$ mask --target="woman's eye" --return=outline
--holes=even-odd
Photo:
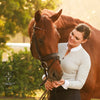
[[[70,34],[74,35],[73,32]]]
[[[76,36],[76,40],[79,40],[78,36],[77,38]]]

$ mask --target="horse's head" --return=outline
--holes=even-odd
[[[58,51],[58,44],[60,37],[60,36],[54,24],[54,22],[58,19],[61,14],[62,10],[59,11],[59,12],[50,17],[46,15],[41,15],[40,11],[37,11],[35,14],[34,24],[31,28],[33,27],[33,31],[31,37],[31,50],[33,57],[37,58],[38,60],[39,58],[43,65],[43,67],[49,67],[47,68],[48,70],[48,78],[53,81],[56,80],[60,80],[62,76],[62,72],[60,64],[57,53]],[[32,26],[32,23],[31,24]]]

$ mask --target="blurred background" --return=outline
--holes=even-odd
[[[63,14],[68,15],[66,16],[71,16],[77,18],[78,18],[89,23],[93,26],[99,29],[100,29],[100,20],[99,22],[100,16],[100,12],[99,14],[100,10],[99,12],[100,8],[100,0],[87,0],[89,1],[85,0],[62,0],[62,3],[60,7],[61,8],[63,9]]]
[[[30,97],[34,98],[34,100],[38,98],[40,96],[44,89],[44,87],[40,88],[39,85],[40,84],[42,80],[41,79],[43,72],[43,71],[40,67],[40,62],[32,57],[30,53],[30,46],[29,44],[30,40],[28,36],[28,25],[30,21],[34,16],[35,12],[40,9],[41,10],[45,8],[48,9],[52,10],[56,13],[59,9],[63,9],[63,10],[62,14],[76,18],[78,18],[82,20],[87,22],[93,26],[98,29],[100,29],[100,12],[99,14],[100,6],[100,0],[52,0],[0,0],[0,67],[1,71],[0,76],[0,100],[6,99],[9,100],[8,97]],[[31,99],[26,99],[29,100]]]

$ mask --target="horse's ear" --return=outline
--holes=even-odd
[[[50,19],[54,22],[58,19],[62,12],[62,8],[59,12],[50,17]]]
[[[35,21],[38,22],[40,21],[41,17],[41,11],[39,9],[35,14]]]

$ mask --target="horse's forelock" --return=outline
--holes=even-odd
[[[52,31],[53,24],[51,20],[48,16],[43,15],[42,18],[42,25],[44,26],[42,26],[44,30],[48,31],[50,34],[51,29]]]
[[[41,13],[43,14],[41,15],[45,15],[49,17],[50,17],[56,13],[52,11],[47,9],[43,9]]]

